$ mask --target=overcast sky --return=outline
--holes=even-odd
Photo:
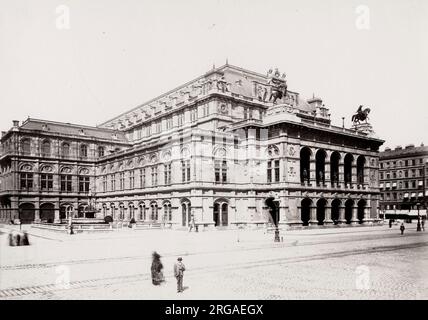
[[[28,117],[92,125],[99,124],[152,98],[203,74],[215,65],[222,66],[228,57],[229,63],[262,73],[273,67],[287,74],[289,89],[309,99],[314,92],[331,110],[333,123],[341,126],[341,117],[346,116],[346,126],[351,126],[350,118],[360,103],[371,108],[370,118],[377,134],[386,141],[385,146],[428,143],[428,0],[325,1],[221,0],[201,1],[81,0],[65,1],[43,0],[0,0],[0,128],[4,131],[10,129],[12,120],[24,120]],[[69,30],[67,26],[66,9],[69,9]]]

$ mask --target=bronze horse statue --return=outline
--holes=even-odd
[[[273,103],[276,104],[276,100],[279,99],[281,99],[286,96],[287,92],[287,86],[285,82],[283,83],[275,83],[275,82],[273,83],[277,85],[275,86],[273,86],[271,90],[271,94],[269,100],[270,101],[271,101],[273,97]]]
[[[369,112],[370,114],[370,108],[365,108],[364,110],[362,109],[363,107],[364,106],[360,105],[357,111],[352,117],[351,119],[354,124],[360,124],[360,121],[365,121],[367,124],[368,117]]]

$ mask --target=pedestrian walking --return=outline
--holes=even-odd
[[[422,219],[421,226],[422,226],[422,230],[425,231],[424,227],[425,219]]]
[[[404,223],[403,221],[400,227],[401,235],[405,234],[404,233],[405,228]]]
[[[182,259],[183,258],[179,257],[174,265],[174,275],[177,280],[177,293],[183,292],[184,291],[183,286],[183,277],[185,269],[185,265],[182,263]]]
[[[162,273],[163,266],[160,260],[161,256],[156,252],[153,252],[152,257],[151,273],[152,279],[152,284],[155,285],[160,285],[164,280],[163,271]]]
[[[194,228],[195,230],[195,221],[193,213],[191,216],[191,220],[189,224],[189,232],[191,232]]]
[[[389,219],[389,228],[392,228],[392,219]]]

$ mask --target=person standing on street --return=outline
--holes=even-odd
[[[425,221],[425,220],[423,217],[421,223],[422,231],[425,231],[424,227]]]
[[[389,219],[389,228],[392,228],[392,219]]]
[[[174,276],[176,277],[177,281],[177,293],[183,292],[184,291],[183,286],[183,277],[185,269],[185,267],[183,263],[182,264],[182,259],[183,258],[179,257],[174,265]]]
[[[404,223],[403,221],[400,227],[401,235],[405,234],[404,233],[405,228]]]
[[[155,285],[159,285],[164,281],[163,272],[162,273],[163,266],[160,260],[161,256],[156,252],[153,252],[152,257],[151,273],[152,277],[152,284]]]

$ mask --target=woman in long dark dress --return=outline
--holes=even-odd
[[[163,272],[162,273],[163,266],[160,260],[161,256],[156,252],[153,252],[152,257],[151,273],[152,277],[152,281],[153,285],[159,285],[164,281]]]

